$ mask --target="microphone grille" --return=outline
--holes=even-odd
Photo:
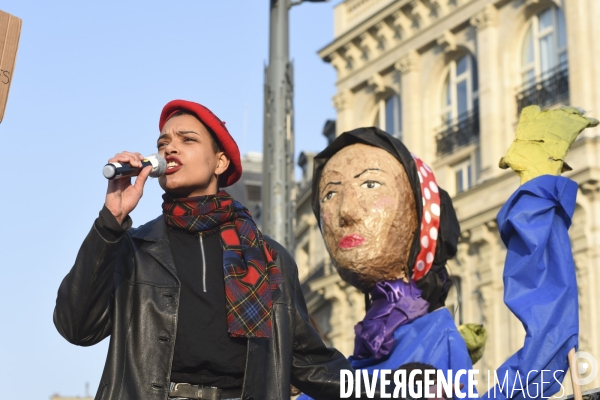
[[[151,155],[146,158],[148,158],[152,157],[156,159],[158,163],[158,165],[154,168],[150,174],[151,177],[158,177],[162,176],[165,172],[167,168],[167,163],[165,159],[165,158],[158,154],[151,154]]]

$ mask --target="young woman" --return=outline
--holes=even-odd
[[[288,252],[272,239],[263,236],[244,207],[219,188],[229,186],[238,180],[242,172],[238,147],[221,120],[205,107],[189,101],[175,100],[165,106],[160,117],[157,150],[167,161],[167,171],[158,181],[164,190],[162,215],[134,230],[129,215],[141,199],[150,168],[143,169],[133,185],[129,178],[109,181],[104,207],[81,247],[73,267],[60,286],[53,320],[60,334],[75,345],[91,346],[110,336],[108,355],[96,399],[233,399],[278,400],[290,397],[290,383],[317,399],[338,398],[340,370],[352,367],[337,350],[326,348],[314,329],[309,325],[305,302],[298,282],[296,265]],[[141,167],[142,155],[123,151],[108,161]]]

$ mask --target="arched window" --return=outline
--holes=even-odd
[[[401,96],[394,94],[384,99],[379,100],[377,104],[377,114],[375,118],[375,125],[381,129],[401,140],[402,140],[402,109]]]
[[[534,104],[544,107],[549,107],[559,104],[569,103],[569,80],[565,21],[563,12],[558,8],[548,8],[533,16],[525,37],[521,51],[521,68],[522,86],[517,95],[517,111],[520,112],[524,107]]]
[[[479,136],[479,117],[478,113],[479,103],[477,64],[475,58],[468,54],[449,62],[448,71],[444,84],[441,99],[441,114],[442,126],[438,128],[437,139],[437,152],[439,157],[453,153],[460,148],[476,142]]]
[[[478,88],[477,67],[475,58],[468,54],[456,60],[451,61],[449,67],[448,74],[444,83],[442,98],[442,120],[445,126],[452,125],[464,119],[478,111]]]
[[[565,70],[568,66],[566,32],[565,21],[563,12],[558,8],[549,8],[539,13],[532,18],[531,24],[526,34],[522,49],[521,60],[521,67],[522,81],[526,84],[538,79],[542,79],[558,70]]]

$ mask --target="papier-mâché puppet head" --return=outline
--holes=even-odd
[[[360,289],[367,290],[378,281],[404,279],[408,279],[408,269],[407,264],[410,247],[417,225],[417,216],[415,202],[407,175],[402,165],[389,153],[383,149],[360,143],[356,143],[343,148],[331,157],[323,169],[319,185],[319,193],[321,212],[320,221],[326,245],[342,278]]]
[[[414,158],[401,141],[375,127],[354,129],[339,136],[324,150],[315,157],[315,168],[313,176],[312,205],[334,265],[344,281],[367,293],[377,282],[413,278],[430,304],[430,311],[442,306],[451,284],[445,265],[447,259],[455,255],[459,232],[459,226],[449,195],[441,189],[435,194],[439,196],[436,210],[440,222],[433,240],[421,229],[427,229],[425,217],[431,217],[430,203],[424,211],[424,193],[430,196],[430,191],[420,188],[424,176],[417,167],[418,158]],[[421,271],[426,255],[429,262],[426,273],[415,274],[416,264]],[[427,244],[432,252],[422,251],[422,244]]]

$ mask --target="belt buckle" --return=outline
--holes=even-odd
[[[195,398],[202,400],[221,400],[221,389],[215,387],[211,387],[200,385],[194,385],[187,383],[174,383],[174,385],[171,389],[169,396],[173,395],[178,396],[177,391],[180,386],[186,386],[192,388],[196,388],[196,393]]]
[[[177,393],[181,385],[182,386],[191,387],[192,385],[188,383],[176,383],[172,382],[171,385],[169,393],[169,397],[177,397],[186,398],[178,393]]]

